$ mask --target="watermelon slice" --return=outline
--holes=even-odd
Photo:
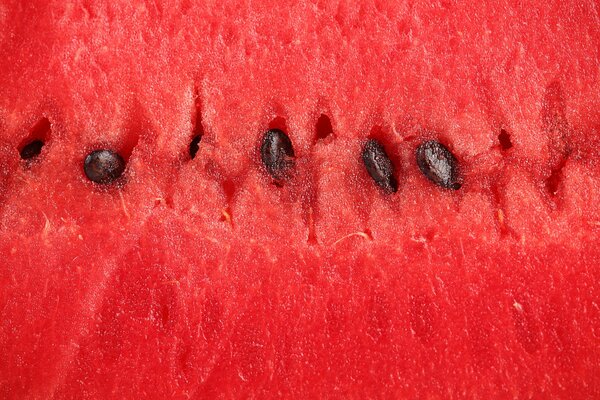
[[[238,398],[600,398],[600,17],[597,1],[500,2],[412,1],[316,1],[204,2],[3,0],[0,11],[0,397],[9,399]]]

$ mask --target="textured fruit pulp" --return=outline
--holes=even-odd
[[[223,396],[294,396],[478,398],[501,397],[594,397],[600,394],[600,312],[598,308],[600,200],[598,138],[600,129],[599,32],[598,4],[569,1],[469,4],[451,2],[261,2],[257,3],[123,2],[4,1],[0,6],[0,380],[0,398],[197,398]],[[413,149],[426,139],[441,140],[459,158],[464,186],[454,193],[434,186],[417,171]],[[266,128],[281,128],[291,136],[296,156],[296,175],[279,189],[260,166],[259,139]],[[360,147],[369,136],[381,140],[395,164],[400,188],[393,196],[381,194],[360,163]],[[118,150],[128,161],[124,186],[103,188],[86,181],[81,162],[89,151],[107,147]],[[36,162],[19,161],[19,149],[35,137],[47,142]],[[197,156],[190,161],[188,145],[198,132],[204,133]]]

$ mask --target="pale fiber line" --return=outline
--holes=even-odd
[[[54,370],[56,377],[53,382],[48,391],[48,396],[43,398],[54,399],[56,395],[56,391],[62,386],[71,374],[76,359],[80,352],[80,344],[85,337],[93,334],[93,320],[98,311],[104,303],[105,293],[107,289],[108,283],[113,276],[124,256],[138,244],[141,233],[146,226],[148,219],[139,228],[136,238],[131,242],[131,246],[127,246],[118,256],[115,256],[112,263],[108,264],[109,268],[105,268],[102,274],[102,279],[94,284],[92,289],[81,304],[81,310],[89,310],[79,317],[75,326],[80,326],[80,329],[75,331],[78,334],[67,343],[69,349],[65,353],[61,360],[54,366]]]

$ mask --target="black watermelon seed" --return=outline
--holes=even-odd
[[[387,193],[395,193],[399,187],[396,179],[394,176],[394,167],[383,146],[376,139],[370,139],[364,145],[362,153],[362,160],[368,172],[378,186],[382,188]]]
[[[91,181],[102,184],[107,184],[111,183],[117,179],[123,174],[125,167],[125,162],[121,156],[112,150],[101,149],[103,150],[96,150],[87,155],[84,161],[84,171],[86,175]]]
[[[37,156],[41,153],[42,147],[44,146],[44,142],[40,140],[35,140],[24,146],[20,152],[20,155],[23,160],[29,160]]]
[[[454,190],[458,190],[461,186],[458,168],[458,163],[454,155],[443,145],[436,141],[428,141],[418,146],[416,153],[416,161],[419,168],[425,177],[437,185],[441,187]]]
[[[260,150],[262,161],[266,169],[273,178],[277,180],[284,180],[288,178],[293,167],[295,154],[293,148],[290,138],[280,129],[270,129],[264,133]]]
[[[189,152],[191,159],[194,159],[199,149],[199,144],[201,140],[201,136],[200,135],[196,135],[192,140],[189,147]]]

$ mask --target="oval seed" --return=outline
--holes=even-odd
[[[395,193],[399,187],[396,179],[394,176],[394,167],[383,146],[376,139],[370,139],[364,145],[362,153],[362,160],[368,172],[378,186],[383,189],[386,193]]]
[[[294,159],[295,155],[290,138],[280,129],[270,129],[264,133],[260,151],[262,161],[266,169],[273,178],[277,180],[284,180],[288,178],[294,165]]]
[[[420,144],[416,151],[416,161],[419,168],[425,177],[437,185],[441,187],[454,190],[458,190],[461,186],[458,168],[458,163],[455,157],[445,146],[438,142],[433,140]]]
[[[44,142],[41,140],[33,140],[33,141],[24,146],[20,152],[20,157],[24,160],[29,160],[37,156],[41,153],[42,147],[44,146]]]
[[[84,161],[84,171],[86,175],[91,181],[102,184],[107,184],[111,183],[120,177],[123,173],[125,169],[125,163],[122,157],[117,153],[111,150],[102,149],[100,150],[96,150],[87,155]]]

